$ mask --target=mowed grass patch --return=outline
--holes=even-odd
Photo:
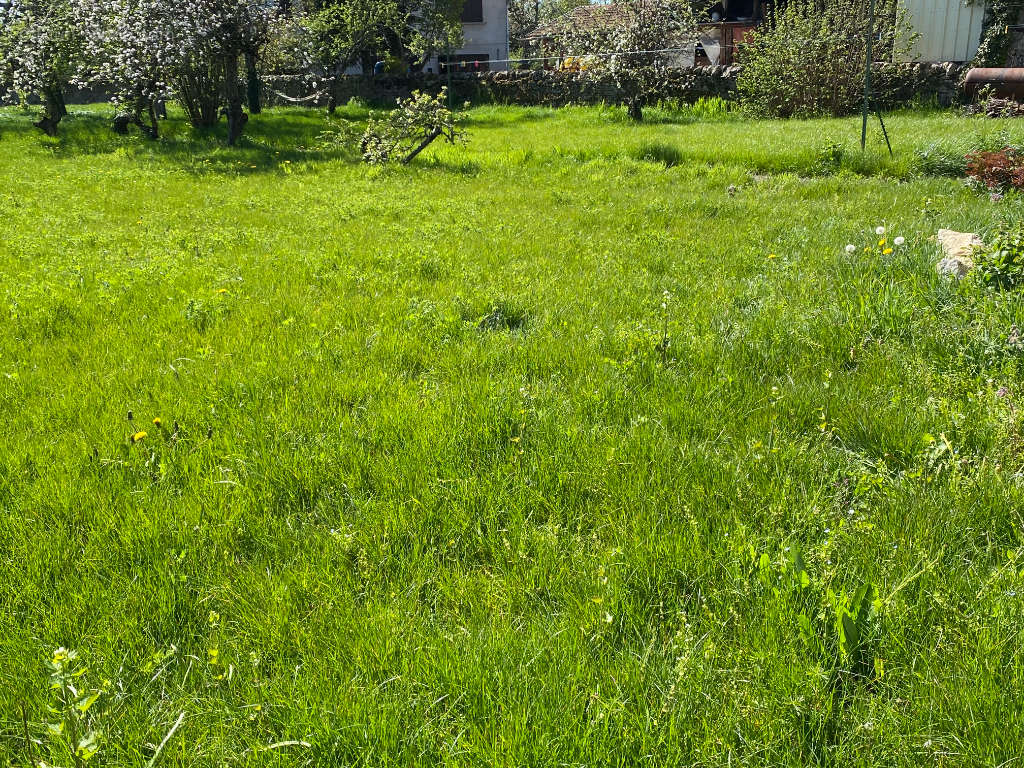
[[[159,142],[109,135],[103,108],[76,108],[62,139],[44,140],[13,110],[0,119],[0,424],[0,756],[12,765],[27,765],[21,706],[40,751],[52,745],[48,661],[57,646],[75,649],[88,669],[80,688],[106,687],[90,714],[102,728],[101,765],[144,765],[183,712],[161,765],[805,765],[1000,765],[1022,753],[1021,355],[1019,298],[936,276],[938,227],[986,233],[1021,214],[1017,196],[993,204],[920,154],[1021,139],[1016,123],[907,112],[888,119],[897,158],[875,143],[861,156],[857,121],[756,122],[655,112],[652,125],[628,125],[617,110],[486,108],[468,112],[468,148],[433,147],[408,169],[368,169],[327,137],[332,123],[316,111],[274,110],[253,120],[237,151],[172,119]],[[363,121],[367,112],[351,106],[334,120]],[[862,619],[854,643],[841,615]]]

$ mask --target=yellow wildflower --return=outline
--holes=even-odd
[[[229,290],[225,288],[222,288],[217,291],[217,295],[226,294]]]
[[[147,434],[145,431],[140,431],[133,434],[131,438],[132,442],[135,443],[141,442],[142,440],[146,438]]]
[[[879,246],[885,246],[887,241],[885,238],[882,238],[878,243]]]
[[[893,249],[891,248],[887,248],[883,251],[883,255],[889,255],[893,253]]]
[[[160,417],[155,417],[152,422],[155,427],[159,429],[162,425],[162,421]]]

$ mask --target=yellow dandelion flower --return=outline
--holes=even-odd
[[[155,427],[159,429],[162,425],[162,421],[160,417],[155,417],[152,422]]]
[[[893,253],[893,249],[891,248],[887,248],[883,251],[883,255],[889,255]]]
[[[131,439],[133,443],[137,443],[141,441],[146,438],[147,434],[145,431],[140,431],[133,434]]]
[[[228,289],[224,288],[220,288],[217,292],[219,295],[228,293]]]
[[[767,256],[768,259],[776,259],[777,257],[777,255],[773,253]]]
[[[887,241],[885,238],[883,238],[879,240],[878,245],[881,246],[885,246]]]

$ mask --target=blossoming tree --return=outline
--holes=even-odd
[[[71,0],[12,0],[6,8],[0,10],[0,96],[5,83],[22,100],[32,96],[38,98],[42,105],[41,115],[35,126],[51,136],[56,135],[59,123],[67,113],[64,100],[64,90],[81,66],[82,40]]]
[[[157,102],[172,95],[170,81],[176,69],[182,65],[183,46],[187,40],[187,27],[180,13],[174,13],[171,4],[163,0],[75,0],[86,42],[87,65],[81,79],[86,82],[98,82],[111,89],[114,102],[122,113],[121,126],[129,119],[156,139],[157,133]],[[144,115],[148,117],[148,126],[143,120]]]
[[[246,122],[239,71],[241,58],[247,54],[255,55],[267,39],[272,11],[262,0],[192,0],[182,3],[165,0],[73,0],[86,42],[87,80],[99,82],[112,89],[115,103],[122,109],[123,120],[137,124],[153,137],[157,137],[157,104],[165,98],[178,97],[191,121],[196,127],[215,125],[222,111],[228,118],[228,144],[235,144]]]
[[[691,0],[632,0],[594,8],[594,23],[570,27],[565,30],[560,41],[566,52],[576,55],[585,54],[596,55],[606,62],[619,87],[625,94],[630,117],[637,121],[643,120],[643,108],[683,49],[695,47],[697,20]]]

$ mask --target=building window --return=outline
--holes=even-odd
[[[464,23],[483,23],[483,0],[465,0],[462,13],[461,21]]]
[[[467,73],[487,71],[490,69],[489,58],[489,54],[459,54],[451,57],[452,69],[453,73],[463,72]],[[438,57],[439,73],[447,73],[447,65],[445,57]]]

